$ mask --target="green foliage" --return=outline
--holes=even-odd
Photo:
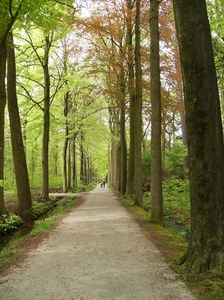
[[[16,190],[11,189],[6,191],[5,191],[4,195],[5,197],[10,199],[11,201],[16,202],[17,202],[17,194]]]
[[[184,172],[184,158],[187,154],[187,148],[183,145],[181,140],[176,140],[174,145],[173,145],[171,149],[166,149],[165,154],[165,170],[163,170],[167,173],[179,174],[183,174]],[[143,175],[146,176],[151,174],[151,154],[150,150],[148,150],[143,152],[142,159],[142,167]]]
[[[55,200],[49,200],[45,202],[34,202],[32,208],[28,211],[26,211],[26,214],[33,220],[37,219],[37,218],[50,210],[54,208],[56,204],[55,205]]]
[[[176,233],[181,232],[181,227],[184,232],[188,233],[190,230],[190,192],[189,181],[188,179],[182,180],[175,176],[173,176],[163,181],[163,198],[164,216],[165,222],[167,226],[172,228],[173,231],[176,231]],[[150,211],[151,203],[151,192],[146,192],[143,199],[144,207]]]
[[[24,222],[21,217],[17,216],[19,215],[12,214],[8,215],[4,214],[0,216],[0,234],[6,234],[4,233],[9,232],[18,229]]]
[[[168,149],[165,154],[165,172],[170,173],[179,174],[183,174],[184,172],[184,156],[188,155],[187,154],[187,150],[185,146],[183,146],[182,142],[178,140],[176,140],[174,145],[169,152]]]
[[[144,176],[146,176],[150,174],[151,174],[151,154],[149,150],[144,152],[143,151],[142,158],[142,171]]]
[[[184,227],[184,229],[187,233],[190,229],[190,194],[189,179],[182,180],[174,176],[165,180],[163,183],[164,211],[165,219],[169,220],[174,219],[176,223]]]

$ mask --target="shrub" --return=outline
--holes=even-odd
[[[26,214],[33,220],[37,219],[38,217],[42,215],[46,212],[54,208],[55,204],[56,205],[54,200],[49,200],[45,202],[34,202],[32,208],[28,211],[26,211]]]
[[[0,216],[0,234],[6,234],[8,232],[18,229],[24,222],[22,218],[17,215],[13,214],[8,215],[4,214]]]

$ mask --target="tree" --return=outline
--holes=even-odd
[[[191,234],[188,248],[184,256],[180,259],[179,263],[190,273],[199,273],[213,270],[219,273],[223,272],[224,268],[224,186],[224,156],[223,137],[219,97],[210,30],[205,0],[191,0],[185,1],[175,0],[173,1],[180,55],[180,59],[183,78],[184,90],[184,97],[186,113],[186,121],[188,142],[189,160],[190,198],[191,204]]]
[[[5,85],[6,63],[6,59],[7,55],[6,48],[6,40],[9,29],[7,28],[6,28],[4,33],[1,29],[0,36],[0,214],[5,214],[6,212],[5,206],[4,203],[4,153],[4,122],[5,114],[4,116],[6,101],[6,90]],[[3,15],[4,10],[1,9],[3,7],[0,7],[0,21],[5,19],[5,15]],[[4,23],[2,21],[1,24],[1,28],[3,28],[2,27]]]
[[[143,200],[142,195],[143,197],[142,174],[142,79],[141,56],[141,50],[140,43],[141,45],[140,36],[140,0],[136,0],[136,8],[135,31],[135,68],[136,86],[135,109],[135,135],[134,142],[135,140],[134,159],[135,164],[134,181],[134,189],[135,187],[134,196],[134,202],[136,205],[143,206]]]
[[[159,6],[160,0],[150,0],[150,33],[151,39],[150,50],[150,55],[151,93],[151,104],[152,108],[151,125],[152,129],[151,130],[151,186],[152,208],[152,214],[151,218],[153,222],[163,224],[163,209],[162,186],[162,170],[161,147],[161,98],[160,69],[159,46],[159,29],[158,22]]]
[[[134,159],[134,152],[135,144],[134,140],[135,134],[135,125],[134,121],[135,111],[135,85],[134,81],[135,77],[134,70],[134,61],[133,30],[133,16],[134,0],[126,0],[127,10],[127,32],[126,36],[127,50],[128,78],[128,82],[129,104],[129,154],[128,161],[127,180],[127,184],[126,193],[129,198],[133,198],[134,192],[134,172],[135,168]]]
[[[16,89],[16,73],[15,54],[13,42],[13,36],[11,31],[8,35],[9,44],[7,47],[7,86],[8,106],[10,122],[11,138],[13,156],[14,164],[16,179],[17,190],[18,204],[18,210],[21,215],[25,210],[29,210],[32,206],[32,202],[29,181],[28,172],[24,147],[21,128]]]
[[[23,1],[19,3],[18,7],[14,6],[14,3],[6,1],[1,1],[0,4],[0,63],[0,214],[4,214],[6,211],[4,203],[4,120],[5,116],[6,94],[5,77],[6,73],[7,45],[7,36],[16,20],[19,14],[22,7]]]

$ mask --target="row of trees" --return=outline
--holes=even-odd
[[[163,224],[162,171],[166,163],[164,154],[167,146],[174,145],[175,138],[179,133],[181,124],[184,144],[186,143],[182,82],[180,68],[180,61],[183,75],[184,91],[190,164],[192,236],[188,251],[181,262],[186,262],[188,271],[203,271],[212,268],[220,271],[223,267],[221,259],[223,252],[223,235],[222,166],[223,150],[221,118],[211,39],[205,1],[174,1],[175,22],[172,17],[173,11],[172,1],[145,0],[89,1],[82,3],[70,1],[33,1],[31,5],[25,1],[12,2],[5,0],[0,3],[0,20],[1,24],[0,39],[0,146],[0,214],[5,213],[3,183],[7,184],[15,171],[20,213],[32,206],[30,187],[42,187],[42,198],[48,199],[49,181],[54,186],[58,177],[65,191],[76,187],[78,180],[84,184],[101,179],[108,174],[108,179],[116,189],[134,200],[135,204],[142,206],[142,152],[149,143],[151,150],[151,172],[152,220]],[[215,35],[217,55],[217,62],[221,61],[219,47],[222,40]],[[7,57],[7,99],[9,113],[5,119],[6,91],[5,81]],[[177,29],[181,61],[176,41],[175,24]],[[214,1],[208,3],[209,10],[213,10],[215,5]],[[11,145],[14,161],[14,171],[12,168]],[[9,119],[11,134],[7,132]],[[216,28],[213,14],[212,27]],[[205,252],[205,245],[210,245]],[[6,163],[4,176],[4,159]],[[7,139],[10,135],[11,143]]]

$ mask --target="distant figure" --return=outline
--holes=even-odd
[[[101,188],[105,185],[104,184],[103,182],[100,182],[100,186]]]
[[[103,182],[103,187],[105,188],[106,181],[104,179]]]

